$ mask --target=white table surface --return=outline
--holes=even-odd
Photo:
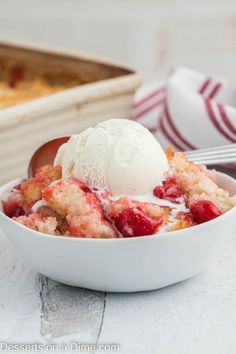
[[[213,259],[207,270],[192,279],[160,290],[142,293],[121,294],[96,292],[67,286],[52,281],[43,276],[38,274],[23,262],[9,243],[4,234],[0,231],[0,342],[15,343],[67,343],[71,342],[84,343],[118,343],[120,347],[120,352],[126,354],[210,354],[235,354],[236,350],[236,237],[226,244],[219,255]]]

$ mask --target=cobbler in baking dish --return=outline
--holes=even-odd
[[[28,101],[39,97],[58,92],[65,89],[91,81],[91,78],[87,77],[84,75],[79,78],[74,75],[60,71],[55,74],[49,73],[40,73],[30,67],[30,62],[28,67],[14,63],[4,61],[0,59],[0,109],[8,107]]]
[[[230,196],[227,191],[217,186],[214,173],[205,167],[191,163],[182,152],[174,152],[168,148],[166,154],[170,170],[165,175],[162,182],[154,187],[148,194],[136,196],[123,195],[114,196],[108,188],[87,185],[79,179],[71,177],[63,178],[61,166],[44,166],[38,170],[34,178],[29,179],[14,187],[5,197],[3,203],[5,214],[17,222],[36,231],[57,236],[92,238],[109,238],[143,236],[178,230],[189,227],[209,221],[226,212],[236,204],[236,196]]]

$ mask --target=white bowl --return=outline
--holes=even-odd
[[[104,291],[123,292],[140,291],[156,289],[190,278],[204,269],[212,253],[219,249],[223,242],[235,232],[236,206],[223,215],[207,223],[178,231],[156,235],[132,238],[114,239],[94,239],[72,238],[52,236],[34,231],[12,220],[0,211],[0,219],[1,225],[7,236],[26,262],[32,266],[35,270],[57,281],[70,285]],[[222,173],[217,173],[217,183],[231,193],[236,193],[236,180]],[[0,187],[0,198],[15,185],[19,183],[18,179]]]

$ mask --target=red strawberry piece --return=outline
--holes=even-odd
[[[123,235],[125,237],[141,236],[150,235],[156,232],[157,231],[157,227],[161,225],[163,221],[162,218],[158,218],[154,220],[151,219],[145,216],[141,211],[132,209],[127,209],[117,214],[114,218],[114,222],[116,227]]]
[[[13,218],[11,217],[16,217],[20,216],[25,215],[25,213],[23,207],[18,204],[17,200],[11,199],[9,199],[5,201],[4,200],[3,205],[4,212],[8,217]]]
[[[189,208],[194,220],[197,224],[200,224],[211,220],[221,215],[221,213],[214,203],[210,201],[206,200],[198,200],[190,202]]]
[[[91,193],[91,189],[83,182],[78,179],[75,179],[75,181],[82,190],[86,193]]]
[[[2,201],[3,209],[4,213],[9,217],[11,217],[25,215],[25,213],[22,193],[21,193],[19,185],[18,185],[14,187],[8,195],[7,199],[6,199]]]
[[[164,181],[162,186],[156,186],[153,192],[153,193],[157,198],[169,200],[171,202],[176,203],[180,203],[180,201],[178,199],[182,197],[182,198],[186,199],[186,196],[182,193],[175,177],[169,177]]]

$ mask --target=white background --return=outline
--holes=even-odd
[[[129,63],[138,68],[145,74],[145,80],[154,81],[165,76],[171,68],[177,65],[186,65],[202,71],[222,75],[236,80],[235,64],[236,60],[236,0],[230,0],[132,0],[14,0],[0,0],[0,38],[7,38],[38,42],[66,48],[75,48],[84,51],[117,58]]]

